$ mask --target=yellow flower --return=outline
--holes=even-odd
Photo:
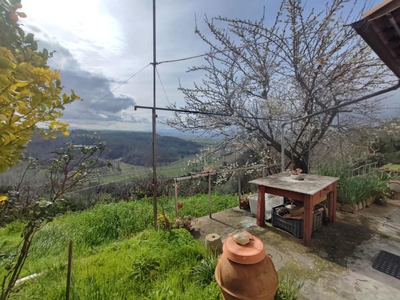
[[[0,195],[0,205],[1,205],[6,201],[8,197],[5,195]]]

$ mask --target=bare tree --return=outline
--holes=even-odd
[[[285,131],[281,132],[281,122],[305,116],[365,95],[391,84],[394,79],[380,60],[372,54],[370,49],[347,24],[361,15],[355,12],[357,1],[341,0],[331,0],[326,3],[324,10],[317,12],[312,8],[308,9],[301,0],[283,0],[273,25],[269,27],[265,25],[267,21],[265,14],[257,21],[219,17],[209,20],[206,16],[205,21],[212,35],[195,30],[200,37],[210,48],[203,65],[191,67],[188,72],[199,71],[205,73],[202,83],[195,83],[192,88],[180,86],[185,98],[185,105],[182,109],[230,115],[230,117],[181,113],[176,113],[173,119],[168,120],[167,124],[183,131],[215,133],[225,135],[224,144],[233,143],[264,149],[269,147],[281,151],[280,137],[284,134],[287,145],[285,154],[293,164],[307,172],[309,153],[324,136],[330,126],[334,125],[336,117],[339,113],[355,113],[358,109],[363,109],[364,105],[354,105],[344,110],[333,110],[287,127]]]

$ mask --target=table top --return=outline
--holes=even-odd
[[[256,179],[249,182],[249,183],[280,189],[309,195],[313,195],[320,191],[326,187],[339,180],[339,178],[309,174],[303,174],[305,180],[298,180],[292,179],[288,173],[280,173],[265,177]]]

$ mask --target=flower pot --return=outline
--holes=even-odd
[[[397,193],[400,193],[400,181],[398,180],[390,180],[389,182],[388,180],[387,186],[393,191]]]
[[[232,236],[227,238],[223,246],[223,253],[219,259],[215,272],[215,277],[217,282],[220,287],[224,300],[253,299],[258,300],[273,300],[278,288],[278,277],[271,258],[267,256],[262,242],[256,237],[245,231],[243,233],[250,235],[250,242],[246,245],[239,245],[234,241]]]

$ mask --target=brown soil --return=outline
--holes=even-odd
[[[337,222],[334,224],[330,224],[314,232],[311,241],[311,251],[320,256],[325,256],[326,259],[345,267],[349,259],[354,256],[354,252],[356,247],[365,241],[369,240],[372,236],[374,232],[370,227],[370,223],[366,218],[356,214],[337,212]]]

